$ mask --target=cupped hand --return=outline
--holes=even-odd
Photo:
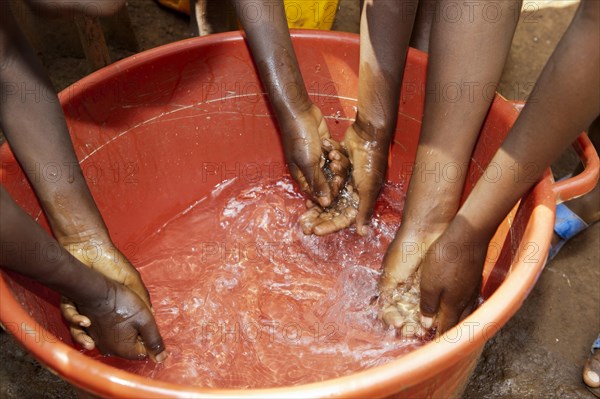
[[[370,139],[366,133],[355,123],[348,128],[342,141],[342,145],[347,152],[352,166],[352,177],[351,182],[359,198],[358,211],[356,217],[357,232],[362,235],[366,234],[366,229],[373,212],[375,204],[384,183],[388,164],[389,143]]]
[[[351,185],[347,185],[339,196],[335,199],[333,204],[324,209],[309,201],[307,203],[308,211],[303,214],[299,220],[300,225],[305,235],[314,234],[320,236],[326,235],[343,229],[350,226],[355,222],[358,209],[358,196]]]
[[[318,107],[313,104],[305,111],[298,113],[292,118],[281,121],[283,131],[282,138],[286,160],[291,174],[304,192],[313,200],[323,207],[329,206],[334,198],[327,178],[322,169],[326,161],[323,143],[331,137],[322,113]]]
[[[475,309],[480,292],[483,268],[489,239],[473,230],[466,221],[455,218],[446,230],[431,246],[422,262],[421,269],[421,296],[420,305],[423,326],[427,328],[437,324],[437,334],[443,333],[457,324],[467,316]]]
[[[76,304],[78,310],[87,316],[90,322],[87,332],[98,348],[103,354],[119,356],[128,359],[142,359],[148,356],[156,362],[162,362],[167,356],[162,338],[150,309],[137,294],[123,285],[110,280],[106,278],[106,296],[86,303],[80,302]]]
[[[351,170],[350,161],[345,150],[339,143],[332,139],[324,139],[321,146],[327,155],[327,159],[323,167],[323,171],[330,183],[332,193],[334,197],[333,203],[329,206],[324,208],[309,200],[307,204],[308,211],[301,216],[299,221],[302,229],[305,234],[325,235],[348,227],[355,222],[358,208],[358,195],[354,192],[352,184],[347,182]]]
[[[359,234],[364,235],[376,201],[383,184],[387,167],[388,146],[367,138],[357,124],[353,124],[346,132],[345,137],[340,146],[330,139],[324,141],[333,143],[323,147],[328,153],[329,167],[334,174],[332,192],[336,195],[332,204],[328,207],[318,206],[311,202],[306,203],[309,210],[300,218],[300,224],[305,234],[326,235],[346,228],[356,223]],[[346,178],[351,170],[351,180],[346,185]]]
[[[421,230],[411,231],[409,220],[401,225],[394,239],[390,244],[383,259],[383,270],[379,282],[379,294],[381,309],[381,317],[386,324],[403,331],[403,335],[419,335],[423,331],[418,327],[419,321],[419,302],[420,294],[419,289],[420,273],[419,268],[432,243],[438,238],[441,232],[425,232]],[[414,330],[414,334],[409,333]]]
[[[140,297],[145,304],[151,309],[150,297],[148,291],[143,282],[139,273],[124,255],[119,251],[106,234],[102,233],[85,234],[85,240],[78,237],[64,237],[60,239],[61,245],[72,255],[87,266],[99,272],[108,278],[127,287]],[[86,332],[85,328],[90,325],[90,321],[86,314],[80,311],[73,303],[64,297],[61,302],[61,312],[69,325],[71,334],[74,340],[83,347],[90,350],[94,348],[94,341]]]

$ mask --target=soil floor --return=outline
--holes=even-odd
[[[600,331],[600,224],[596,224],[567,243],[557,257],[548,265],[523,306],[511,321],[487,344],[482,357],[464,393],[464,398],[592,398],[581,380],[581,369],[589,353],[591,344]],[[575,0],[539,0],[528,2],[517,30],[499,91],[509,99],[525,100],[546,61],[570,22],[577,5]],[[14,399],[35,398],[73,398],[77,395],[69,385],[48,371],[29,355],[6,333],[0,331],[0,398]],[[189,37],[189,22],[187,18],[160,6],[152,0],[129,0],[128,9],[141,51],[147,49]],[[87,61],[80,55],[59,55],[41,51],[40,56],[59,91],[88,73]],[[334,29],[358,33],[359,13],[358,0],[341,0]],[[556,175],[564,175],[572,169],[575,162],[573,152],[567,152],[553,168]],[[119,59],[134,53],[130,51],[111,48],[113,59]]]

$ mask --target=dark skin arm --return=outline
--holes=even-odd
[[[591,124],[600,111],[600,96],[598,90],[600,86],[600,36],[597,31],[600,21],[600,2],[583,0],[572,22],[543,70],[530,98],[503,144],[491,161],[496,173],[500,170],[500,179],[493,182],[487,179],[480,179],[472,192],[446,230],[436,242],[430,255],[426,256],[422,264],[421,297],[421,310],[424,317],[423,324],[428,327],[436,320],[440,334],[449,329],[471,312],[478,295],[487,246],[497,227],[519,198],[527,192],[549,166],[579,134]],[[461,251],[450,259],[445,259],[441,255],[446,247],[451,245],[460,247]]]
[[[520,3],[510,2],[493,3],[501,10],[493,23],[481,12],[482,2],[471,13],[473,18],[466,18],[473,4],[442,0],[438,4],[442,10],[451,2],[455,7],[461,7],[461,15],[466,16],[456,21],[444,17],[434,21],[431,36],[426,96],[422,128],[414,168],[409,185],[403,215],[403,222],[387,251],[383,263],[383,273],[379,283],[382,297],[388,297],[392,291],[402,284],[418,269],[424,254],[432,243],[442,234],[458,211],[459,203],[467,175],[467,167],[478,135],[491,103],[507,57],[517,22]],[[400,327],[404,321],[393,305],[383,310],[383,318],[388,324]],[[456,173],[449,178],[441,172],[448,166]]]
[[[4,188],[0,186],[0,243],[2,247],[0,254],[0,263],[3,267],[34,279],[73,300],[81,311],[85,313],[91,322],[88,326],[88,333],[94,340],[102,353],[115,355],[130,359],[141,359],[148,355],[156,361],[161,362],[166,356],[163,342],[150,310],[136,294],[124,286],[109,279],[87,267],[71,255],[53,239],[14,202]]]
[[[263,85],[268,94],[280,127],[285,154],[290,172],[301,188],[309,197],[322,206],[327,207],[332,201],[334,196],[321,168],[325,153],[322,147],[322,141],[330,138],[329,131],[321,111],[310,101],[298,64],[287,25],[283,1],[255,0],[234,0],[234,6],[238,12],[238,16],[246,34],[249,45]],[[249,5],[258,10],[259,19],[253,19],[254,13],[243,12]]]
[[[347,153],[352,165],[352,173],[351,184],[359,199],[357,212],[341,212],[339,216],[326,219],[322,222],[308,221],[315,233],[321,235],[332,233],[356,223],[358,233],[364,235],[386,175],[389,149],[396,125],[401,82],[411,33],[418,2],[413,0],[401,0],[395,1],[374,0],[365,2],[362,13],[361,23],[359,82],[358,103],[356,120],[346,133],[342,144],[344,151],[333,151],[330,158],[343,160]],[[314,214],[313,219],[319,218],[318,211],[311,210],[307,215]]]
[[[56,238],[68,251],[83,263],[110,278],[129,287],[150,306],[149,295],[138,273],[128,260],[113,244],[103,220],[91,194],[76,157],[59,100],[45,71],[18,26],[9,8],[5,3],[0,14],[0,58],[4,66],[0,69],[0,125],[17,159],[26,172],[47,217]],[[72,333],[77,342],[89,348],[93,343],[78,326],[87,320],[71,305],[63,304],[63,313],[72,326]],[[98,3],[84,2],[68,3],[67,11],[77,10],[79,6],[89,10],[96,10],[101,15],[112,10],[110,6],[120,2],[111,1]],[[98,250],[91,259],[85,253],[90,246]],[[54,9],[60,9],[65,3],[58,1],[51,4]],[[41,7],[50,6],[45,2],[40,2]]]

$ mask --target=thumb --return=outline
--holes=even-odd
[[[310,190],[315,200],[323,207],[328,207],[332,202],[330,186],[318,162],[314,164],[297,165],[306,179]]]
[[[360,235],[364,235],[368,232],[366,227],[369,223],[381,186],[382,185],[377,182],[364,185],[359,185],[357,184],[356,189],[358,193],[359,199],[358,211],[356,219],[357,231]]]
[[[154,319],[148,314],[146,320],[138,325],[138,331],[143,341],[147,353],[154,362],[161,363],[166,359],[167,355],[165,348],[164,343]]]
[[[420,306],[421,316],[421,323],[424,328],[428,329],[432,327],[434,319],[439,310],[441,294],[441,290],[433,287],[424,279],[422,279],[420,288],[421,288]]]

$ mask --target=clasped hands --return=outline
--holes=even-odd
[[[389,145],[368,136],[357,121],[348,128],[340,144],[331,137],[324,117],[319,108],[312,104],[307,111],[298,114],[293,120],[282,123],[284,151],[290,172],[302,190],[310,198],[307,202],[307,212],[300,217],[300,224],[305,234],[324,235],[338,231],[355,224],[359,234],[364,235],[376,201],[383,184],[387,167]]]

